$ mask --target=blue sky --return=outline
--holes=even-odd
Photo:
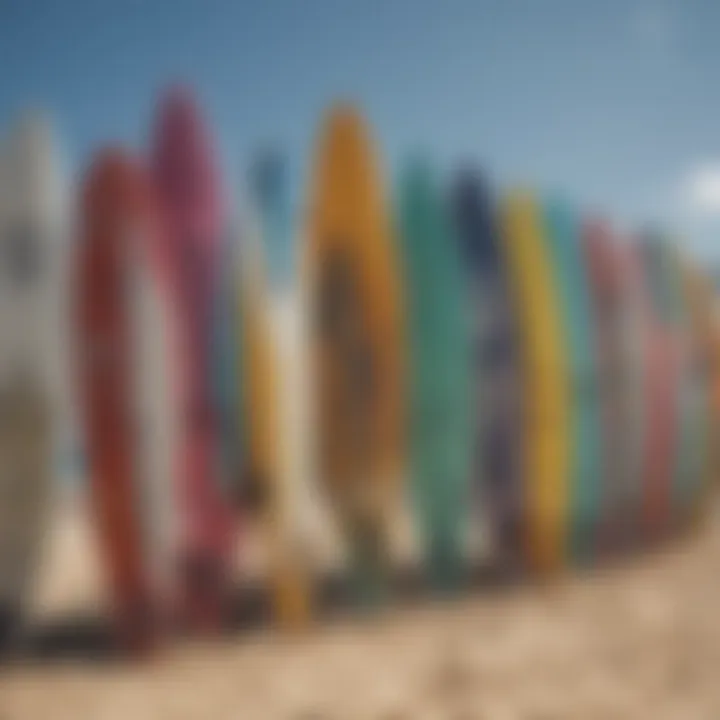
[[[82,167],[92,150],[112,140],[140,148],[145,143],[156,91],[169,81],[182,80],[194,86],[216,133],[226,176],[236,180],[253,147],[271,140],[287,148],[296,177],[304,176],[317,120],[324,106],[338,95],[362,102],[385,154],[386,167],[393,169],[408,150],[425,149],[444,167],[468,156],[484,163],[502,186],[520,182],[566,194],[582,208],[604,212],[622,224],[662,222],[685,233],[694,253],[720,260],[720,6],[717,0],[235,0],[0,0],[0,129],[28,105],[52,113],[76,169]]]

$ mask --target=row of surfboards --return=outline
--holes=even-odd
[[[190,92],[174,89],[161,101],[147,158],[111,148],[98,153],[84,177],[64,270],[56,229],[67,226],[46,127],[29,122],[7,146],[0,167],[0,627],[6,637],[18,623],[47,520],[54,440],[65,422],[55,409],[62,342],[55,339],[63,276],[70,290],[71,362],[87,464],[87,484],[119,643],[134,650],[148,647],[165,624],[202,632],[220,628],[227,608],[235,556],[251,516],[263,526],[273,607],[279,624],[298,627],[310,621],[320,566],[312,547],[320,525],[332,524],[355,595],[367,606],[386,596],[393,533],[402,509],[409,507],[430,586],[446,592],[461,588],[473,562],[468,539],[481,528],[497,564],[546,574],[572,563],[587,564],[686,526],[700,513],[714,468],[711,453],[717,410],[716,337],[713,288],[707,277],[662,236],[648,233],[620,240],[603,221],[583,219],[566,202],[517,191],[496,202],[478,172],[465,168],[448,184],[426,156],[419,155],[404,165],[394,194],[384,187],[375,148],[358,110],[344,103],[329,110],[319,134],[303,219],[294,223],[283,156],[266,151],[251,169],[243,213],[232,216],[210,139]]]

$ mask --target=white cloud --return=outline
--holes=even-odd
[[[720,216],[720,161],[705,164],[696,168],[689,173],[685,181],[683,190],[684,204],[693,214],[708,216]]]

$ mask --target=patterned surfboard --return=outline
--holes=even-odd
[[[521,529],[523,513],[521,417],[522,413],[522,382],[516,308],[513,301],[507,265],[502,252],[500,229],[491,193],[479,172],[469,169],[458,173],[450,192],[456,234],[459,245],[465,283],[472,367],[471,409],[474,435],[471,474],[472,514],[486,518],[491,540],[491,552],[497,564],[506,569],[517,569],[521,562]]]

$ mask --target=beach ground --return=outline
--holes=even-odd
[[[336,619],[292,638],[260,629],[242,632],[215,642],[197,643],[181,641],[138,665],[77,657],[18,661],[0,668],[0,720],[158,720],[373,719],[384,720],[560,719],[665,718],[713,720],[720,717],[720,523],[716,512],[697,533],[653,553],[634,558],[602,571],[571,573],[551,584],[482,589],[460,600],[393,608],[374,618]]]

